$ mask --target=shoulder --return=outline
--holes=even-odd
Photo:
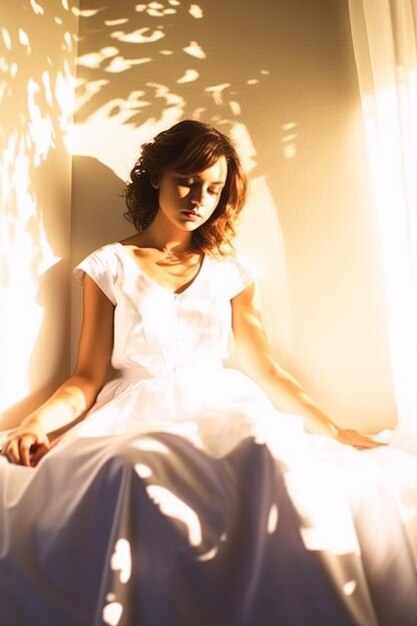
[[[118,241],[113,243],[106,244],[94,250],[81,260],[79,262],[74,269],[74,273],[78,279],[82,273],[85,272],[85,268],[96,265],[98,267],[103,267],[105,266],[110,267],[116,263],[119,258],[121,245]]]
[[[220,285],[224,286],[230,298],[234,297],[255,281],[256,275],[255,267],[252,261],[240,254],[235,253],[220,258],[214,257],[209,257],[209,262],[215,271],[217,279]]]
[[[121,260],[121,254],[123,254],[123,246],[118,242],[114,242],[102,246],[89,254],[76,265],[73,272],[78,281],[82,283],[86,274],[92,278],[104,292],[109,299],[114,303],[114,286],[120,272]]]

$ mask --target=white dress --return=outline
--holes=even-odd
[[[126,248],[121,243],[113,243],[95,251],[79,264],[74,271],[77,278],[82,282],[85,273],[92,277],[115,306],[112,366],[119,374],[103,388],[94,407],[77,431],[77,435],[90,435],[131,433],[143,428],[182,423],[199,423],[204,431],[206,445],[218,445],[220,451],[224,453],[225,439],[220,440],[215,436],[208,441],[208,422],[214,427],[219,418],[222,422],[221,427],[224,433],[224,415],[234,415],[234,420],[228,420],[242,438],[242,428],[252,430],[254,416],[258,422],[261,413],[271,413],[272,404],[263,392],[242,372],[226,366],[232,342],[231,331],[231,299],[254,280],[253,271],[248,263],[233,256],[220,260],[205,256],[199,273],[189,287],[180,293],[176,293],[155,283],[140,268]]]
[[[241,372],[225,366],[231,343],[231,299],[254,280],[248,264],[232,256],[219,261],[206,256],[197,277],[185,291],[177,295],[149,280],[123,246],[116,242],[92,253],[74,270],[80,281],[87,272],[115,306],[115,331],[112,363],[118,375],[104,387],[90,413],[45,456],[36,468],[19,467],[0,459],[0,626],[277,626],[417,626],[417,441],[396,441],[387,448],[361,453],[328,438],[304,434],[300,417],[278,413],[263,392]]]

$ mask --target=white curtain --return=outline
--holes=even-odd
[[[393,378],[396,392],[400,430],[417,432],[417,0],[349,0],[349,7],[353,42],[360,88],[372,186],[379,228],[384,270],[385,293]]]

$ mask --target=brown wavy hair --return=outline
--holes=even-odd
[[[232,249],[232,240],[235,234],[235,225],[236,219],[245,202],[247,190],[247,180],[242,168],[238,155],[229,138],[212,126],[193,120],[184,120],[157,135],[152,142],[143,145],[141,154],[130,174],[131,182],[128,183],[124,194],[127,210],[124,215],[141,232],[147,228],[155,216],[158,209],[158,191],[151,182],[157,180],[166,170],[186,176],[198,173],[212,166],[223,155],[227,162],[227,177],[217,207],[209,219],[192,233],[192,249],[197,252],[208,252],[224,254],[228,250]]]

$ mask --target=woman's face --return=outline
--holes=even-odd
[[[184,175],[169,171],[164,172],[159,181],[159,194],[158,198],[159,210],[169,222],[182,230],[193,231],[206,222],[217,207],[222,190],[225,184],[227,173],[227,164],[226,159],[223,155],[209,168],[191,175]]]

